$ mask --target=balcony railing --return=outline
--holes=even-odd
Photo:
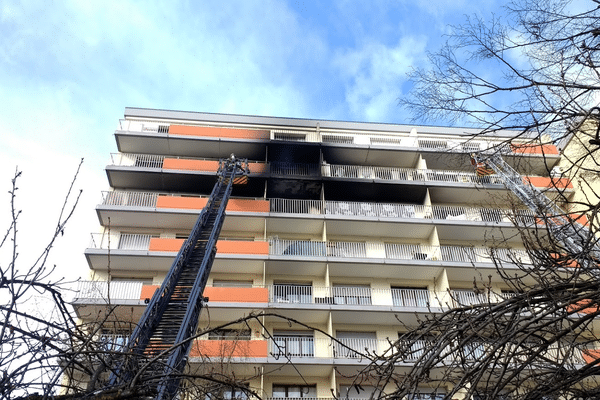
[[[388,307],[392,306],[415,309],[430,308],[443,308],[499,302],[510,297],[505,293],[494,293],[477,294],[470,290],[458,290],[435,292],[427,289],[409,288],[393,288],[389,289],[358,286],[334,286],[324,287],[305,285],[282,284],[266,285],[268,294],[268,302],[275,305],[285,304],[290,305],[311,304],[337,306],[371,305]],[[109,284],[104,281],[80,281],[74,297],[75,302],[83,300],[110,300],[116,303],[122,300],[138,300],[152,295],[153,291],[142,295],[144,283],[140,281],[114,281]],[[222,298],[210,296],[214,302],[237,302],[236,297],[238,288],[233,287]],[[267,300],[247,300],[247,294],[242,301],[263,303]],[[255,289],[260,290],[264,286],[254,286],[251,290]],[[219,290],[228,290],[220,287]]]
[[[289,163],[281,162],[271,162],[268,169],[272,174],[319,177],[317,176],[363,179],[377,179],[387,181],[434,182],[444,182],[474,184],[492,184],[503,185],[502,181],[497,175],[479,176],[473,172],[467,172],[427,169],[417,169],[390,167],[354,165],[314,164]],[[216,162],[217,160],[146,154],[120,153],[111,153],[111,165],[118,166],[153,168],[163,168],[166,159],[173,159],[188,160],[192,162],[199,161]],[[178,169],[172,166],[168,169]]]
[[[389,135],[365,134],[357,134],[351,131],[335,133],[321,130],[321,134],[314,130],[287,130],[273,129],[270,136],[276,140],[317,142],[343,144],[358,144],[367,145],[398,146],[424,150],[431,150],[445,152],[472,153],[494,148],[506,153],[513,153],[509,146],[502,146],[503,142],[500,138],[497,142],[486,140],[487,141],[468,139],[441,139],[439,135],[429,135],[425,133],[420,133],[416,135],[411,135],[407,132]],[[165,122],[160,122],[149,120],[134,120],[121,119],[119,123],[118,130],[123,133],[169,133],[169,124]]]
[[[422,169],[415,169],[388,167],[352,165],[331,165],[327,164],[322,166],[322,175],[330,177],[338,177],[362,179],[378,179],[392,181],[415,181],[422,182],[431,181],[484,184],[502,184],[501,178],[493,175],[481,177],[474,173],[444,170]]]
[[[275,198],[268,200],[271,212],[278,213],[356,216],[376,217],[381,218],[432,219],[495,222],[509,222],[514,219],[514,211],[506,209],[483,208],[437,205],[422,205],[390,203],[331,201],[288,199]],[[157,200],[159,196],[177,197],[170,194],[161,194],[153,192],[105,191],[102,195],[102,205],[117,206],[146,207],[153,208],[157,206]],[[534,217],[533,213],[529,210],[518,210],[518,218]]]
[[[143,282],[139,281],[114,281],[110,282],[102,281],[80,281],[78,284],[77,291],[75,297],[79,299],[126,300],[139,300],[142,289]]]
[[[275,335],[270,344],[270,352],[275,358],[284,357],[315,357],[314,344],[314,338],[309,336],[283,336]]]
[[[162,168],[165,156],[161,155],[141,154],[123,153],[111,153],[111,165],[116,166],[129,166],[134,167],[157,168]]]
[[[478,304],[483,304],[488,302],[488,294],[480,294],[476,293],[472,290],[452,290],[451,293],[455,307],[464,306],[468,306]]]
[[[398,260],[420,260],[447,261],[471,263],[490,263],[494,260],[509,263],[517,262],[525,264],[531,264],[526,251],[517,249],[492,248],[469,246],[435,246],[389,243],[353,242],[342,242],[330,241],[326,242],[277,239],[269,239],[269,255],[289,256],[348,258],[382,258]],[[106,233],[92,234],[90,248],[94,249],[149,250],[151,239],[158,236],[150,234],[142,234],[114,233],[110,236]]]
[[[364,356],[359,353],[370,355],[372,355],[377,352],[378,340],[369,338],[338,338],[334,348],[334,358],[361,358]]]
[[[156,207],[157,201],[159,194],[155,192],[140,192],[118,191],[104,191],[102,194],[102,205],[117,206],[153,207]]]
[[[409,307],[411,308],[416,307],[422,308],[425,307],[429,307],[431,301],[431,297],[432,293],[426,289],[407,289],[409,288],[395,289],[391,289],[391,294],[394,306]]]

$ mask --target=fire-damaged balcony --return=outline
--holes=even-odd
[[[289,161],[282,155],[283,160],[272,160],[268,163],[260,162],[250,162],[250,177],[249,184],[236,189],[234,196],[260,197],[264,194],[266,181],[267,197],[302,198],[320,199],[323,183],[325,192],[331,200],[360,200],[375,201],[387,198],[392,201],[422,202],[429,188],[433,201],[440,202],[444,201],[457,202],[467,194],[472,197],[479,195],[482,201],[486,199],[478,188],[482,185],[491,190],[506,190],[498,176],[479,176],[473,172],[376,166],[306,163],[304,159],[296,162],[297,153],[290,153]],[[183,191],[208,194],[216,178],[218,160],[186,158],[158,155],[117,153],[113,155],[113,161],[106,169],[111,187],[146,190]],[[572,183],[566,179],[532,176],[524,178],[531,184],[541,189],[572,191]]]

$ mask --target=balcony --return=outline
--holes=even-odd
[[[269,355],[277,360],[285,362],[289,358],[293,359],[312,358],[325,358],[360,361],[364,359],[363,354],[380,354],[389,349],[391,343],[387,340],[382,340],[367,338],[346,338],[332,339],[328,337],[323,337],[315,338],[311,336],[292,336],[274,335],[269,342]]]
[[[138,189],[174,191],[184,191],[192,193],[211,193],[219,163],[218,159],[193,158],[189,157],[148,154],[113,153],[111,157],[111,163],[106,167],[106,171],[110,186],[115,188],[122,187]],[[255,179],[260,176],[266,176],[268,171],[268,165],[263,162],[250,161],[249,166],[250,176],[254,178],[249,184],[235,187],[242,196],[256,197],[264,193],[264,180]]]
[[[498,302],[506,298],[506,294],[491,293],[487,295],[476,294],[471,290],[452,290],[449,295],[446,291],[439,293],[425,289],[413,288],[393,288],[389,289],[344,285],[326,287],[286,284],[275,284],[248,288],[232,287],[206,287],[203,294],[215,308],[218,302],[222,304],[219,308],[227,307],[248,309],[267,306],[279,310],[293,309],[298,310],[364,310],[367,305],[372,310],[403,312],[429,312],[445,309],[451,306],[466,306],[491,302]],[[72,303],[76,305],[145,305],[159,286],[145,284],[140,281],[114,281],[109,283],[104,281],[79,281]]]
[[[484,141],[472,137],[480,132],[468,129],[436,128],[403,125],[374,127],[370,124],[352,123],[354,130],[346,122],[324,121],[307,121],[302,123],[302,127],[293,127],[299,122],[277,118],[268,119],[275,125],[264,130],[264,119],[255,121],[261,129],[247,129],[248,119],[244,120],[244,128],[230,122],[228,127],[221,127],[201,125],[183,125],[171,124],[167,121],[147,120],[143,117],[135,120],[122,119],[115,134],[121,152],[153,152],[157,154],[168,154],[191,155],[207,153],[220,157],[226,157],[232,152],[256,159],[264,159],[267,144],[281,142],[321,143],[326,158],[335,162],[376,162],[386,158],[393,162],[403,159],[410,164],[410,153],[422,153],[430,164],[439,161],[441,165],[450,158],[491,149],[502,145],[504,138],[500,137],[496,139],[487,136]],[[530,157],[528,163],[541,173],[553,167],[559,156],[556,147],[552,145],[537,145],[525,143],[511,147],[503,146],[501,150],[507,159],[525,156]],[[141,135],[145,140],[136,140]],[[315,129],[318,122],[320,129]]]
[[[251,175],[311,177],[324,177],[330,179],[338,178],[374,181],[386,181],[395,183],[424,184],[431,186],[454,184],[470,184],[503,185],[502,181],[497,175],[479,176],[474,172],[465,172],[442,169],[420,169],[378,166],[327,164],[307,164],[280,162],[267,163],[255,161],[248,164]],[[111,153],[111,162],[107,170],[110,179],[113,167],[119,167],[119,171],[176,172],[201,173],[212,175],[217,172],[219,160],[215,159],[207,159],[148,154]],[[544,188],[550,188],[551,178],[537,176],[525,177],[528,182],[537,187]],[[570,181],[563,179],[559,179],[555,182],[557,188],[573,189]],[[122,185],[111,185],[117,187]]]
[[[530,263],[527,253],[523,250],[513,249],[492,248],[477,246],[437,246],[367,242],[342,242],[330,241],[326,242],[277,239],[270,239],[269,254],[277,256],[349,258],[378,258],[390,260],[437,261],[446,261],[466,263],[492,263],[492,254],[496,259],[509,262],[516,257],[526,264]]]
[[[257,236],[262,235],[266,222],[268,231],[285,233],[314,232],[324,218],[327,222],[327,231],[335,235],[342,235],[349,231],[361,236],[368,236],[374,231],[384,232],[387,237],[406,237],[426,239],[429,231],[426,227],[417,228],[416,224],[437,224],[440,237],[478,242],[489,228],[500,225],[508,237],[516,236],[517,232],[511,221],[520,221],[524,224],[532,224],[535,220],[530,210],[518,210],[517,215],[510,209],[468,207],[448,205],[424,205],[393,203],[306,200],[273,198],[265,199],[231,198],[228,203],[224,230],[252,232]],[[199,212],[206,204],[208,197],[196,196],[182,196],[152,192],[107,191],[102,193],[102,202],[96,209],[101,224],[115,226],[134,226],[139,228],[176,229],[191,229],[195,223]],[[461,236],[457,237],[456,225],[462,226],[459,232]]]
[[[527,253],[523,250],[515,249],[491,248],[480,246],[441,246],[372,242],[309,241],[277,239],[271,239],[267,241],[253,241],[221,240],[217,241],[217,257],[215,261],[215,268],[235,268],[241,273],[261,273],[263,260],[304,262],[311,261],[321,263],[325,261],[347,263],[404,264],[408,261],[413,265],[447,266],[449,262],[461,264],[471,270],[473,263],[493,267],[492,258],[512,266],[516,260],[524,264],[530,264]],[[92,240],[85,254],[91,268],[106,269],[109,255],[112,269],[137,269],[150,271],[167,270],[185,239],[160,238],[150,234],[134,234],[114,232],[110,234],[92,234]],[[225,263],[245,259],[243,265],[233,266]],[[329,268],[336,268],[331,263]]]

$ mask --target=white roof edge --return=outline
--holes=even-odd
[[[410,132],[414,127],[420,133],[430,134],[471,136],[480,133],[480,129],[472,128],[414,125],[386,123],[361,122],[326,120],[279,117],[198,112],[167,110],[130,107],[125,107],[125,117],[150,118],[158,118],[193,121],[199,121],[229,123],[255,124],[291,127],[316,128],[317,124],[322,128],[356,130],[399,132]],[[490,136],[501,137],[513,137],[521,133],[517,131],[499,131]]]

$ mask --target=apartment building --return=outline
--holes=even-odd
[[[89,279],[81,283],[74,305],[80,318],[92,320],[107,310],[107,303],[118,306],[102,331],[102,339],[113,346],[121,346],[170,267],[174,257],[193,226],[215,183],[218,160],[233,155],[249,159],[249,183],[234,187],[205,295],[210,299],[200,318],[200,329],[217,326],[260,310],[301,321],[300,325],[272,315],[205,335],[194,342],[189,361],[191,369],[213,369],[247,379],[248,386],[265,398],[330,398],[338,394],[356,398],[367,398],[375,388],[363,381],[360,394],[351,388],[353,376],[369,362],[363,354],[385,352],[407,327],[415,325],[420,316],[440,312],[456,304],[472,304],[485,300],[473,290],[475,282],[487,282],[491,274],[492,293],[499,298],[508,295],[502,279],[496,275],[490,249],[511,269],[511,256],[529,262],[512,221],[516,200],[496,176],[478,176],[470,161],[471,153],[499,147],[507,161],[539,188],[552,187],[549,173],[561,158],[554,145],[502,144],[513,133],[505,132],[492,137],[473,138],[474,129],[347,122],[126,108],[115,133],[117,149],[106,169],[109,186],[96,210],[100,225],[85,253],[89,268]],[[442,397],[444,388],[422,386],[421,399]],[[568,193],[573,190],[570,181],[554,181]],[[231,398],[240,392],[233,388],[222,393],[223,398]],[[410,357],[397,367],[400,372],[412,365]],[[530,215],[529,210],[519,210],[522,216]]]

